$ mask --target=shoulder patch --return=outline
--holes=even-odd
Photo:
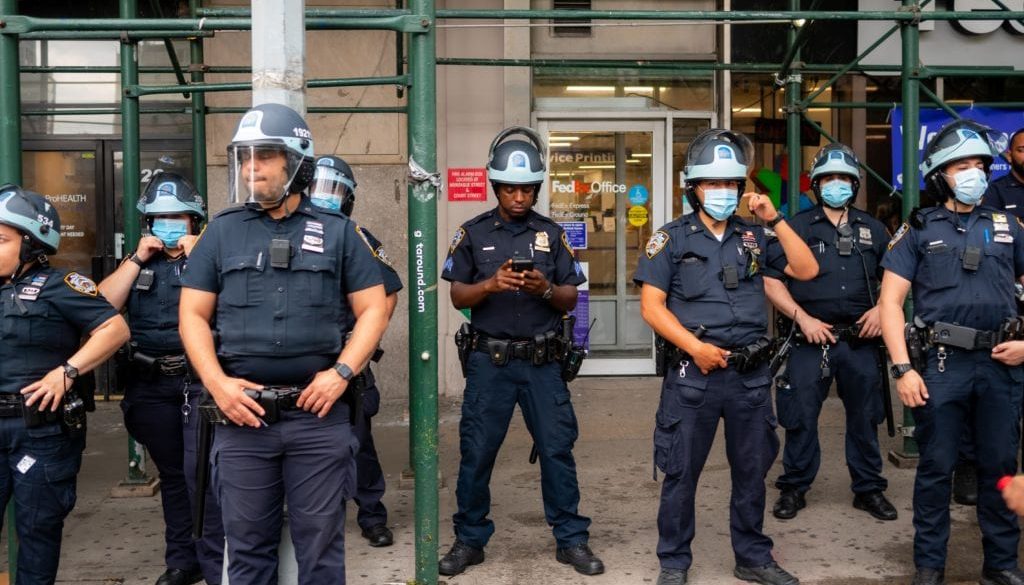
[[[459,227],[455,232],[452,239],[450,243],[449,252],[450,254],[453,253],[465,237],[466,233],[465,229],[463,227]]]
[[[764,227],[763,230],[764,235],[768,238],[777,238],[777,235],[774,229],[766,227]]]
[[[67,286],[73,290],[81,294],[92,297],[98,296],[98,290],[94,281],[87,277],[77,272],[70,272],[65,276],[64,281]]]
[[[910,227],[909,223],[904,222],[893,236],[889,242],[887,246],[888,251],[893,249],[893,248],[906,234],[909,231]]]
[[[670,240],[669,233],[659,230],[652,234],[645,248],[646,255],[650,259],[652,259],[663,250]]]
[[[568,239],[566,232],[563,231],[561,235],[561,243],[571,256],[574,256],[575,252],[573,248]]]

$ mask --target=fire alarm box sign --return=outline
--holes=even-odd
[[[486,168],[448,168],[448,201],[487,201],[487,196]]]

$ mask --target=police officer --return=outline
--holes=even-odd
[[[559,363],[552,361],[552,332],[560,331],[562,318],[577,304],[577,286],[586,280],[560,225],[532,210],[546,175],[544,150],[541,139],[531,128],[511,127],[500,132],[490,146],[487,174],[498,201],[497,207],[470,220],[456,230],[441,276],[451,283],[450,296],[456,309],[471,308],[472,344],[464,365],[467,380],[460,425],[460,464],[457,491],[458,510],[453,519],[456,541],[440,562],[439,573],[453,576],[484,560],[484,549],[495,529],[489,517],[491,472],[515,407],[519,405],[540,457],[542,495],[547,522],[552,525],[557,547],[555,559],[588,576],[603,573],[604,565],[588,546],[590,519],[578,513],[579,493],[572,447],[578,435],[578,425]],[[508,139],[518,134],[528,140]]]
[[[204,579],[211,585],[221,583],[224,539],[219,508],[210,490],[207,499],[203,538],[197,542],[192,539],[192,500],[195,488],[195,458],[198,423],[198,401],[202,388],[189,372],[178,330],[178,305],[181,287],[181,276],[205,214],[202,197],[185,178],[173,172],[162,172],[150,181],[137,206],[148,225],[150,234],[142,237],[135,252],[99,285],[99,290],[116,309],[126,308],[132,335],[125,363],[119,372],[125,385],[125,399],[121,402],[126,428],[135,440],[146,447],[159,472],[165,528],[165,558],[167,570],[157,581],[157,585],[187,585]]]
[[[54,584],[57,574],[64,520],[75,505],[76,481],[85,442],[83,394],[75,386],[79,378],[105,361],[128,339],[129,331],[124,319],[106,302],[91,279],[76,272],[64,272],[50,267],[46,257],[58,251],[61,224],[56,209],[40,195],[11,184],[0,187],[0,298],[2,302],[0,337],[0,440],[0,523],[12,497],[16,503],[14,521],[18,538],[17,581],[19,585]],[[83,346],[80,341],[84,335],[90,336]]]
[[[365,389],[362,395],[362,415],[355,423],[354,430],[359,443],[359,450],[356,456],[357,480],[355,499],[358,509],[357,520],[363,537],[374,547],[385,547],[393,545],[393,534],[387,526],[387,510],[382,501],[385,490],[385,479],[375,447],[371,429],[371,418],[379,412],[380,394],[371,368],[368,364],[361,375],[365,378]],[[325,156],[317,159],[313,186],[310,192],[311,201],[314,205],[338,211],[350,217],[354,207],[356,181],[351,168],[344,160],[335,156]],[[359,226],[359,232],[371,248],[380,266],[387,297],[387,314],[389,321],[397,304],[397,294],[403,287],[401,280],[380,242],[364,227]],[[348,313],[344,329],[349,332],[355,324]],[[374,361],[379,359],[375,354]]]
[[[1019,218],[1024,218],[1024,127],[1017,130],[1010,136],[1008,154],[1011,169],[1009,173],[989,183],[983,201],[986,206],[1012,214]],[[977,481],[972,431],[969,427],[965,432],[958,459],[954,472],[953,499],[958,503],[969,505],[977,505]],[[1018,310],[1022,306],[1018,302]]]
[[[1024,218],[1024,128],[1019,128],[1010,136],[1008,152],[1010,167],[1010,172],[990,183],[984,197],[984,204],[995,209],[1004,210],[1020,218]]]
[[[896,520],[897,511],[883,494],[888,482],[881,474],[882,463],[876,426],[884,419],[877,340],[881,332],[875,293],[881,276],[880,262],[889,237],[882,223],[851,205],[860,185],[859,165],[856,155],[845,145],[834,143],[823,147],[812,162],[810,173],[812,189],[820,204],[791,218],[790,224],[815,254],[820,269],[817,277],[809,282],[791,281],[769,267],[766,271],[765,290],[772,303],[799,327],[797,341],[789,354],[786,382],[779,385],[776,399],[780,424],[787,430],[783,458],[784,472],[774,484],[781,491],[772,513],[779,519],[791,519],[806,505],[805,496],[819,471],[821,456],[817,421],[834,379],[846,413],[846,460],[854,495],[853,506],[881,520]]]
[[[645,321],[674,347],[674,358],[667,364],[654,433],[655,463],[665,475],[658,514],[660,574],[657,585],[685,584],[692,557],[690,545],[695,533],[695,497],[699,479],[721,418],[725,419],[726,447],[731,467],[732,486],[730,526],[738,579],[775,585],[793,585],[799,581],[772,560],[772,541],[762,532],[766,492],[764,479],[777,454],[779,445],[771,402],[763,272],[765,262],[774,261],[777,270],[802,281],[813,278],[818,270],[813,255],[764,194],[744,194],[749,211],[775,229],[782,247],[778,259],[768,258],[766,231],[735,216],[754,148],[745,135],[713,128],[697,136],[687,149],[685,191],[693,212],[667,224],[653,234],[640,257],[634,280],[641,288],[641,310]]]
[[[315,207],[304,194],[314,175],[313,141],[307,124],[293,109],[277,104],[262,104],[245,113],[228,148],[229,191],[233,200],[246,204],[223,211],[208,226],[194,248],[182,280],[180,331],[187,354],[223,416],[233,422],[216,430],[212,453],[213,479],[221,506],[228,551],[228,573],[231,583],[265,585],[277,582],[277,551],[282,523],[282,505],[287,502],[291,537],[295,546],[299,581],[307,585],[345,583],[344,548],[345,500],[354,494],[356,440],[350,424],[350,407],[342,399],[350,380],[368,363],[386,326],[385,296],[378,265],[354,223],[339,213]],[[349,342],[340,327],[323,327],[325,323],[342,323],[344,311],[351,311],[356,319]],[[210,325],[215,322],[218,344]]]
[[[1015,515],[1004,506],[995,485],[999,477],[1016,471],[1021,397],[1024,390],[1024,368],[1006,365],[993,352],[993,334],[1006,320],[1016,316],[1013,291],[1014,281],[1024,274],[1024,231],[1012,216],[979,205],[986,188],[988,172],[994,157],[987,128],[963,119],[945,126],[927,143],[921,168],[929,194],[941,204],[915,212],[895,235],[883,260],[885,271],[879,300],[884,338],[892,360],[892,371],[902,403],[913,410],[916,440],[920,451],[913,502],[915,585],[943,583],[950,526],[950,481],[962,432],[967,425],[973,424],[979,478],[978,519],[983,537],[984,562],[981,581],[983,585],[1021,584],[1024,577],[1018,566],[1019,529]],[[923,358],[911,364],[904,332],[903,301],[913,291],[916,333],[911,339],[911,347],[928,349]]]

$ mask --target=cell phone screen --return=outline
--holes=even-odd
[[[524,272],[528,271],[533,270],[534,266],[533,260],[529,259],[513,258],[511,268],[513,271],[520,272]]]

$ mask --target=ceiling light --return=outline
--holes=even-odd
[[[577,168],[582,169],[590,170],[597,169],[614,169],[617,167],[614,165],[582,165]]]
[[[617,89],[613,86],[566,86],[566,92],[590,93],[613,92]]]

